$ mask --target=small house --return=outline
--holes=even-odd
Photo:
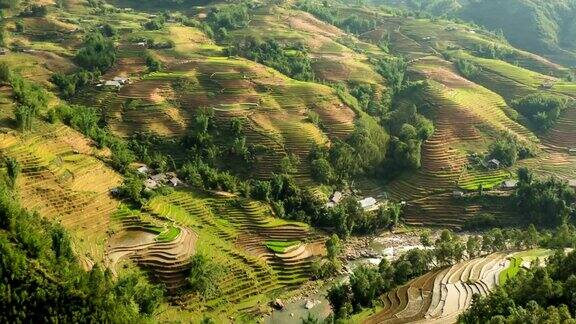
[[[122,85],[124,85],[128,83],[128,79],[123,77],[117,76],[118,77],[114,77],[112,81],[115,81],[121,84]]]
[[[502,189],[507,190],[515,189],[516,188],[518,184],[518,180],[514,180],[510,179],[512,180],[506,180],[502,182],[501,187]]]
[[[120,89],[122,86],[122,84],[120,82],[116,81],[106,81],[104,84],[105,87]]]
[[[576,148],[570,148],[568,151],[570,155],[576,155]]]
[[[137,169],[137,172],[142,174],[146,174],[150,172],[150,169],[145,165],[142,166]]]
[[[158,173],[160,174],[152,175],[150,178],[158,183],[162,183],[166,182],[168,178],[167,178],[166,174],[162,173]]]
[[[334,204],[338,204],[342,199],[343,198],[343,194],[339,191],[335,191],[330,199]]]
[[[172,186],[175,187],[180,186],[182,183],[182,181],[176,177],[171,177],[169,181]]]
[[[492,159],[488,161],[488,168],[493,169],[499,169],[501,165],[501,162],[499,160],[495,159]]]
[[[554,84],[551,82],[545,82],[540,85],[540,89],[549,90],[553,88]]]
[[[336,204],[334,202],[330,201],[326,203],[326,207],[328,208],[332,208],[336,206]]]
[[[155,181],[151,179],[148,179],[144,181],[144,184],[145,188],[150,190],[155,189],[159,187],[159,184]]]
[[[363,199],[358,201],[358,202],[365,211],[370,211],[375,209],[378,207],[376,199],[372,197],[368,197]]]
[[[568,183],[571,188],[576,189],[576,179],[572,179],[574,180],[569,180]]]
[[[136,45],[140,47],[147,47],[147,43],[145,42],[137,42]]]
[[[6,51],[8,50],[4,48],[0,48],[0,55],[6,55],[8,51]]]
[[[464,197],[464,192],[459,190],[454,190],[452,194],[453,197],[456,198],[460,198]]]

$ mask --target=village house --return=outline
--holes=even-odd
[[[499,160],[495,159],[492,159],[488,161],[488,168],[493,169],[499,169],[501,165],[501,162]]]
[[[365,211],[370,211],[374,210],[378,208],[378,204],[375,198],[371,197],[368,197],[363,199],[358,201],[358,202]]]
[[[153,175],[149,178],[151,179],[158,183],[165,183],[168,179],[168,177],[163,173],[158,173],[160,174]]]
[[[147,174],[151,171],[150,170],[146,165],[142,165],[144,166],[140,166],[137,170],[138,173],[143,174]]]
[[[176,177],[171,177],[169,181],[172,186],[175,187],[180,186],[182,183],[182,181]]]
[[[576,148],[571,148],[568,150],[570,155],[576,155]]]
[[[459,190],[454,190],[452,194],[453,197],[456,198],[460,198],[464,197],[464,192]]]
[[[3,48],[0,48],[0,55],[6,55],[7,53],[7,49]]]
[[[155,181],[151,179],[147,179],[144,181],[144,185],[146,189],[150,190],[155,189],[159,187],[159,184]]]
[[[120,77],[121,76],[117,76],[115,77],[114,77],[112,81],[115,81],[121,84],[122,85],[128,84],[129,80],[128,78]]]
[[[331,208],[335,206],[343,199],[343,196],[342,192],[338,191],[335,191],[330,198],[329,202],[326,205],[326,207]]]
[[[507,190],[511,190],[516,188],[518,183],[518,180],[509,179],[511,180],[506,180],[502,182],[501,187],[502,189]]]
[[[116,81],[106,81],[103,85],[106,87],[110,88],[114,88],[119,89],[123,86],[122,85],[120,82]]]

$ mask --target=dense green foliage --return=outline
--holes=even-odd
[[[273,39],[262,41],[253,37],[248,37],[240,40],[234,41],[227,51],[229,55],[236,55],[244,57],[254,61],[271,67],[286,75],[298,80],[306,81],[310,81],[314,79],[314,73],[311,66],[311,61],[306,52],[305,48],[299,44],[292,46],[285,46]]]
[[[116,59],[116,56],[114,44],[112,40],[106,37],[99,32],[94,32],[86,36],[82,47],[76,54],[75,59],[79,66],[93,72],[97,70],[103,72],[110,68],[114,63]]]
[[[505,285],[497,287],[495,291],[485,297],[474,296],[471,308],[458,319],[464,323],[572,323],[576,321],[573,317],[576,307],[575,299],[576,285],[576,252],[571,252],[567,256],[563,250],[558,250],[553,256],[549,257],[546,266],[535,266],[528,270],[523,269],[514,277],[507,280]]]
[[[65,98],[69,98],[75,95],[80,88],[85,86],[98,80],[100,76],[100,71],[98,70],[91,72],[87,70],[82,69],[77,72],[70,74],[56,73],[51,76],[51,82],[55,84],[60,91],[61,96]]]
[[[535,156],[535,149],[532,144],[520,141],[517,137],[509,133],[502,133],[502,135],[494,142],[489,146],[488,157],[491,159],[496,159],[501,162],[502,165],[508,167],[512,166],[519,160],[520,160]]]
[[[456,61],[456,66],[461,75],[468,79],[472,79],[476,77],[482,70],[481,67],[478,66],[472,62],[468,60],[463,59],[459,59],[457,60]]]
[[[518,177],[519,181],[517,189],[513,197],[513,203],[521,215],[525,215],[527,221],[536,224],[546,226],[557,226],[565,222],[572,222],[575,218],[575,213],[574,204],[576,201],[576,194],[574,190],[568,186],[568,183],[553,177],[543,180],[535,179],[531,172],[524,168],[518,170]]]
[[[512,105],[523,115],[533,122],[538,130],[546,130],[552,127],[564,109],[565,109],[573,102],[565,97],[556,95],[548,94],[539,93],[535,94],[531,94],[513,102]]]
[[[340,15],[338,8],[331,6],[329,2],[325,1],[321,2],[317,1],[304,0],[299,2],[297,6],[301,10],[309,12],[318,18],[331,24],[337,26],[350,33],[357,34],[361,34],[371,30],[377,26],[378,22],[376,18],[352,14],[354,15],[344,16]]]
[[[2,186],[0,192],[0,277],[4,279],[0,283],[0,321],[8,323],[17,322],[103,322],[118,323],[140,321],[152,314],[162,298],[162,290],[148,283],[141,274],[133,273],[113,280],[109,271],[102,271],[97,264],[89,273],[80,269],[71,247],[70,237],[60,225],[48,223],[38,215],[24,211],[12,197],[12,193]]]
[[[219,283],[225,273],[225,268],[215,263],[207,256],[197,252],[191,259],[188,281],[190,287],[192,291],[197,293],[204,298],[212,298],[218,295],[219,291]]]

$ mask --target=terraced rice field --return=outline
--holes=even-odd
[[[185,285],[191,257],[194,253],[198,237],[196,233],[189,228],[172,225],[161,227],[144,219],[138,214],[125,208],[120,210],[113,216],[121,222],[123,228],[108,240],[106,254],[106,264],[108,268],[115,272],[119,262],[124,259],[130,259],[143,268],[148,269],[159,282],[163,283],[169,292],[174,292]]]
[[[195,251],[205,253],[228,270],[221,283],[221,295],[207,301],[195,300],[192,312],[200,312],[205,306],[223,315],[254,308],[266,294],[281,288],[300,284],[309,279],[311,262],[314,258],[325,254],[323,239],[315,234],[304,224],[286,222],[272,217],[270,207],[262,203],[244,199],[196,193],[188,191],[178,191],[166,196],[155,197],[145,208],[150,215],[180,228],[181,234],[174,240],[166,243],[155,241],[152,246],[160,248],[165,244],[174,245],[180,236],[185,235],[188,230],[196,234]],[[294,242],[283,251],[274,251],[265,245],[271,242]],[[137,262],[141,263],[146,260],[145,252],[139,252]],[[174,282],[175,289],[184,281],[180,276],[179,284]],[[185,269],[183,262],[178,269]],[[153,269],[158,265],[152,264]]]
[[[4,156],[8,156],[17,160],[22,170],[17,182],[17,186],[23,206],[30,210],[35,210],[45,217],[59,221],[74,234],[74,244],[79,257],[89,260],[88,262],[101,261],[103,257],[103,244],[110,225],[110,217],[119,203],[109,196],[109,190],[119,185],[122,178],[95,156],[104,153],[96,150],[89,141],[76,132],[65,126],[39,125],[39,131],[25,135],[3,134],[0,140],[0,147]]]
[[[218,125],[228,127],[231,118],[240,118],[246,121],[244,131],[248,144],[263,145],[267,150],[257,158],[254,175],[259,178],[266,178],[278,170],[280,159],[290,153],[294,154],[302,160],[294,176],[305,183],[310,183],[310,172],[307,157],[312,145],[323,145],[336,138],[344,138],[354,130],[355,113],[341,102],[331,88],[322,85],[292,80],[264,66],[242,59],[219,57],[196,58],[171,62],[164,72],[150,74],[134,80],[118,92],[101,92],[98,96],[111,129],[118,135],[128,136],[136,132],[149,132],[168,137],[179,137],[185,134],[190,121],[198,109],[206,107],[214,108]],[[308,110],[315,111],[320,117],[323,129],[307,120]]]
[[[382,297],[383,309],[362,323],[405,323],[409,322],[442,323],[452,323],[456,321],[458,316],[471,305],[473,294],[486,295],[499,284],[499,274],[507,268],[510,262],[503,253],[496,253],[481,258],[465,261],[444,269],[430,272],[413,280],[409,283],[393,290]]]
[[[543,140],[544,143],[551,147],[565,152],[571,148],[576,148],[576,107],[572,107],[565,110],[554,126],[544,135]]]
[[[482,170],[474,171],[468,170],[468,150],[473,149],[479,154],[503,130],[513,130],[518,137],[532,142],[536,138],[526,129],[508,118],[504,112],[506,104],[501,97],[460,77],[447,65],[440,60],[432,58],[425,58],[412,65],[428,79],[428,85],[421,97],[431,109],[425,112],[435,123],[435,134],[422,145],[421,169],[412,174],[406,175],[389,183],[386,188],[392,198],[408,202],[404,217],[407,223],[413,225],[446,226],[459,228],[467,218],[480,212],[485,212],[487,208],[452,198],[452,191],[457,189],[476,190],[481,183],[487,189],[498,185],[501,181],[510,177],[509,172],[503,170],[495,171]]]

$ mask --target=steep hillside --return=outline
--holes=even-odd
[[[559,63],[573,67],[576,63],[576,45],[574,41],[576,35],[573,22],[576,16],[576,3],[572,0],[563,0],[547,1],[541,0],[484,1],[450,0],[420,1],[387,0],[374,2],[420,11],[429,12],[438,16],[446,15],[459,18],[475,23],[492,31],[501,31],[504,35],[513,45],[522,49],[543,55]]]

